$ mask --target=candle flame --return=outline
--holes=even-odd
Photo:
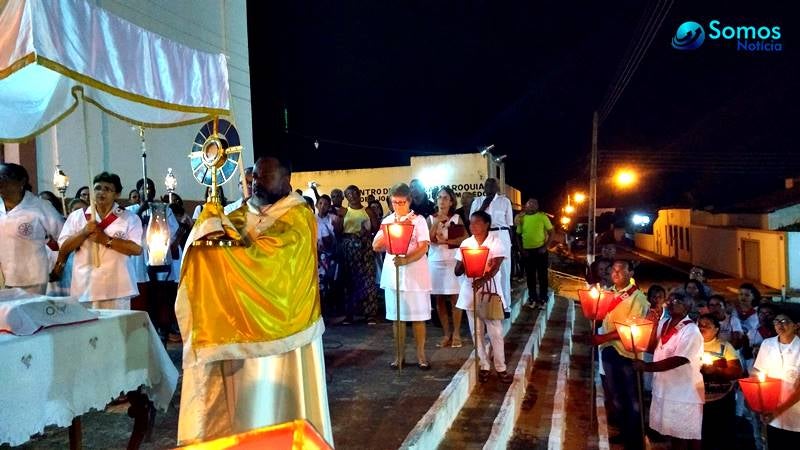
[[[714,359],[712,355],[708,353],[704,353],[702,357],[702,364],[705,365],[712,365],[714,361]]]
[[[757,373],[757,377],[759,382],[765,382],[766,380],[766,374],[762,372],[758,372],[760,373]]]
[[[401,237],[403,233],[403,227],[398,224],[390,224],[388,227],[389,234],[393,237],[398,238],[396,237]]]
[[[590,296],[594,299],[598,299],[600,296],[600,291],[596,288],[598,287],[592,287],[590,291]]]

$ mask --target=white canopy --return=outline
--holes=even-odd
[[[211,116],[227,115],[229,111],[228,74],[225,55],[205,53],[177,43],[132,24],[82,0],[0,0],[0,136],[0,142],[25,141],[51,126],[72,111],[78,104],[78,91],[82,91],[84,98],[110,114],[132,123],[148,127],[176,126],[207,120]]]

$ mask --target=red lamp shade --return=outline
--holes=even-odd
[[[642,352],[647,350],[651,335],[654,325],[653,321],[642,318],[632,318],[622,322],[615,322],[617,332],[624,347],[627,351],[634,352]]]
[[[782,381],[783,380],[761,376],[753,377],[739,379],[738,381],[746,401],[750,409],[757,413],[770,413],[776,410],[779,403]]]
[[[463,264],[465,268],[465,273],[468,278],[477,278],[483,276],[485,272],[485,269],[488,258],[489,250],[487,247],[479,247],[475,248],[463,247],[459,250],[461,250]]]
[[[180,449],[203,450],[221,450],[225,449],[248,450],[261,450],[265,449],[278,450],[292,450],[301,448],[305,450],[332,450],[332,448],[306,420],[297,420],[281,424],[264,427],[234,435],[183,447]]]
[[[411,238],[414,228],[413,223],[407,221],[405,222],[397,222],[381,225],[387,244],[387,253],[393,255],[406,255],[409,247]]]
[[[582,310],[585,317],[589,320],[603,320],[607,313],[609,306],[615,297],[615,293],[610,291],[600,290],[596,287],[593,287],[589,290],[578,290],[578,294]]]

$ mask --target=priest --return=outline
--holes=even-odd
[[[184,445],[298,419],[307,419],[332,446],[333,440],[327,397],[322,341],[324,326],[320,313],[316,257],[316,221],[301,196],[292,191],[290,183],[291,171],[289,164],[273,157],[259,158],[254,167],[251,198],[227,216],[218,203],[207,203],[190,235],[181,274],[176,311],[185,345],[183,363],[184,370],[177,443]],[[225,239],[245,241],[246,246],[191,246],[192,242],[201,239]]]

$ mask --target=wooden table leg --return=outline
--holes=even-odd
[[[72,419],[72,422],[68,429],[69,441],[69,450],[80,450],[82,447],[82,432],[80,416],[79,416]]]
[[[129,450],[137,450],[145,439],[150,440],[155,416],[155,408],[153,404],[145,394],[137,390],[126,393],[130,404],[128,411],[128,415],[134,419],[133,430],[127,448]]]

